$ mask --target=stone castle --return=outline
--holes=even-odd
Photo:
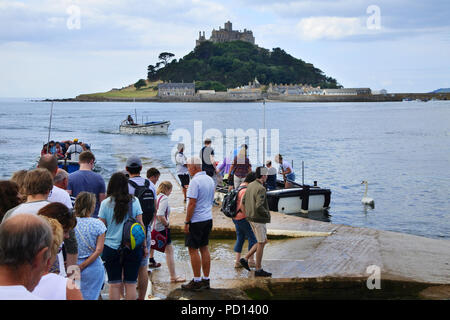
[[[229,21],[224,24],[224,30],[220,26],[218,30],[212,29],[211,36],[209,40],[207,40],[205,36],[205,32],[199,32],[199,38],[196,42],[196,46],[205,41],[209,41],[216,43],[227,42],[239,40],[255,44],[255,39],[251,30],[244,29],[243,31],[232,30],[232,23]]]

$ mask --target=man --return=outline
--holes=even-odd
[[[80,153],[79,159],[80,169],[74,172],[69,175],[69,180],[68,184],[67,191],[72,197],[76,197],[80,192],[84,191],[94,193],[96,196],[96,205],[94,213],[92,215],[93,218],[97,218],[100,204],[106,197],[106,188],[104,180],[101,175],[92,171],[95,161],[95,156],[89,151],[84,151]]]
[[[266,186],[268,191],[273,190],[275,190],[277,186],[277,169],[272,166],[272,164],[271,160],[267,160],[269,161],[266,161],[266,166],[268,170],[267,174],[268,176],[266,182]]]
[[[51,202],[58,202],[62,203],[71,210],[73,206],[71,200],[70,195],[64,190],[54,184],[52,190],[49,195],[48,200]],[[50,154],[46,154],[41,157],[38,163],[38,168],[47,169],[52,175],[54,180],[56,176],[58,169],[58,161],[55,156]]]
[[[202,167],[201,169],[206,172],[207,175],[214,179],[215,174],[216,170],[216,166],[214,156],[214,151],[212,147],[211,146],[211,139],[207,138],[206,138],[204,142],[204,147],[201,149],[200,154],[200,158],[202,163]]]
[[[202,163],[200,158],[194,157],[187,160],[188,171],[192,178],[189,185],[187,193],[188,201],[187,212],[185,222],[185,244],[188,248],[192,268],[194,277],[188,284],[180,286],[184,290],[197,290],[210,288],[210,281],[209,277],[210,271],[210,255],[208,247],[209,241],[209,235],[212,228],[212,204],[214,196],[215,187],[212,178],[202,171]],[[203,270],[203,277],[200,275]]]
[[[156,205],[156,195],[150,188],[150,181],[140,176],[140,173],[142,169],[142,163],[139,157],[135,156],[130,156],[126,162],[126,170],[129,175],[129,193],[138,197],[144,214],[142,216],[147,238],[147,248],[150,248],[151,244],[151,240],[150,225],[154,216]],[[144,255],[138,274],[138,300],[144,300],[148,285],[148,261],[149,263],[148,255]]]
[[[264,247],[267,242],[267,231],[266,224],[269,223],[271,218],[264,183],[267,179],[267,168],[263,167],[257,167],[256,172],[256,180],[249,184],[242,200],[247,218],[248,222],[249,221],[257,241],[257,245],[252,247],[245,257],[240,259],[240,264],[249,271],[248,259],[254,252],[256,249],[256,263],[255,276],[260,277],[270,277],[271,273],[264,271],[261,266],[264,248]]]
[[[79,161],[79,156],[83,151],[82,145],[78,144],[78,139],[75,138],[73,141],[73,145],[72,143],[67,150],[65,155],[66,157],[67,158],[73,161]]]
[[[75,231],[76,230],[72,229],[69,234],[69,238],[64,240],[64,248],[66,255],[66,260],[67,266],[77,265],[78,257],[78,244],[76,238]],[[60,188],[55,185],[54,184],[52,190],[48,197],[48,202],[58,202],[64,204],[69,210],[73,208],[72,202],[70,196],[66,190]],[[41,157],[38,163],[38,168],[47,169],[52,175],[54,181],[58,171],[58,161],[55,156],[50,154],[46,154]],[[62,266],[60,266],[61,274],[65,276],[65,268]]]
[[[26,194],[27,198],[26,202],[19,205],[11,209],[6,212],[3,218],[3,223],[7,219],[17,214],[23,213],[36,214],[43,207],[50,203],[47,199],[53,187],[53,178],[49,171],[45,169],[40,169],[38,168],[27,172],[24,181],[24,187]]]
[[[58,168],[57,172],[54,178],[54,185],[61,189],[66,190],[68,186],[68,182],[69,174],[64,169]]]
[[[50,266],[51,254],[50,248],[52,244],[52,231],[50,225],[43,218],[29,214],[21,214],[12,217],[0,225],[0,300],[39,300],[41,299],[31,293],[38,284],[43,274],[47,273]]]
[[[160,171],[153,167],[149,169],[148,168],[146,175],[147,177],[150,182],[150,188],[153,192],[155,196],[155,202],[156,200],[156,194],[157,196],[156,190],[156,186],[157,182],[159,179],[160,175]],[[154,258],[154,249],[150,248],[149,263],[149,267],[152,268],[159,268],[161,265],[161,263],[155,261]]]

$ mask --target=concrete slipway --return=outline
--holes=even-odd
[[[271,278],[255,278],[253,273],[242,268],[234,269],[234,259],[220,260],[213,260],[211,264],[211,289],[195,293],[180,290],[180,283],[170,284],[167,267],[164,260],[160,261],[163,266],[150,273],[149,298],[155,297],[173,299],[358,299],[450,299],[450,241],[432,239],[411,235],[328,223],[272,212],[271,222],[268,226],[269,243],[266,247],[263,259],[263,268],[273,273]],[[167,180],[171,181],[174,187],[170,200],[171,210],[170,223],[173,236],[182,236],[184,227],[185,207],[179,183],[169,170],[161,169],[160,181]],[[234,223],[222,214],[218,207],[214,207],[212,238],[235,238]],[[189,260],[176,261],[176,272],[189,280],[193,277]],[[379,287],[377,280],[379,275]]]

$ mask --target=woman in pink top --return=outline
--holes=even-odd
[[[239,186],[240,190],[237,197],[237,215],[233,219],[236,229],[236,233],[237,239],[234,248],[236,255],[235,268],[243,267],[239,261],[240,261],[242,249],[246,238],[248,239],[248,252],[257,242],[256,238],[249,223],[246,218],[244,205],[243,207],[242,203],[242,199],[246,191],[246,186],[257,178],[254,172],[247,173],[247,175],[243,183]],[[253,256],[249,260],[249,266],[254,267],[255,263]]]

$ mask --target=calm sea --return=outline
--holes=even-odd
[[[279,138],[278,149],[288,161],[293,162],[298,182],[302,181],[301,165],[304,161],[304,182],[311,185],[315,179],[319,186],[332,189],[331,206],[328,214],[309,214],[311,218],[342,224],[401,232],[434,238],[450,238],[450,101],[431,102],[359,103],[265,103],[265,126],[269,131],[268,152],[276,149],[270,138],[271,130],[278,130]],[[264,127],[262,103],[54,103],[51,137],[54,141],[77,138],[91,145],[106,181],[112,173],[123,168],[127,157],[132,154],[144,157],[146,162],[175,169],[172,159],[172,149],[180,139],[177,134],[190,135],[191,147],[202,140],[201,134],[194,140],[196,130],[204,134],[228,137],[226,130],[239,128],[257,133]],[[1,99],[0,107],[0,179],[8,179],[15,170],[31,168],[35,164],[43,144],[47,139],[51,104],[47,102],[34,102],[22,99]],[[139,121],[170,120],[169,136],[135,136],[119,134],[119,124],[129,114],[134,115],[136,109]],[[375,209],[364,208],[360,201],[364,192],[361,180],[369,181],[368,196],[375,200]],[[219,152],[224,146],[218,136],[212,145]]]

